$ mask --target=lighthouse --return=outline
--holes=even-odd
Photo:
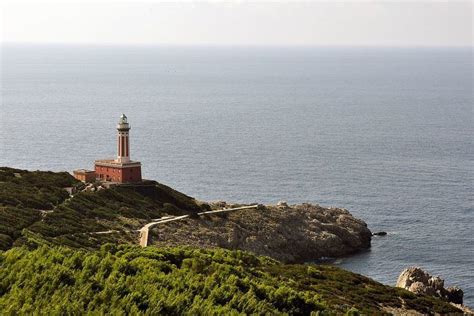
[[[125,163],[130,162],[130,151],[129,134],[130,126],[128,123],[126,115],[122,114],[119,121],[117,125],[118,139],[118,149],[117,162]]]
[[[126,115],[122,113],[117,125],[117,155],[116,159],[104,159],[95,161],[95,174],[97,179],[103,181],[119,183],[134,183],[142,181],[141,172],[141,163],[138,161],[132,161],[130,158],[130,126]]]

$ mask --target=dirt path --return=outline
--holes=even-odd
[[[163,223],[166,223],[183,219],[189,217],[189,215],[183,215],[181,216],[173,217],[169,216],[156,220],[158,221],[151,222],[142,227],[139,231],[140,233],[140,245],[145,248],[148,244],[148,240],[149,228],[155,225]]]
[[[257,208],[260,206],[257,204],[254,205],[246,206],[241,207],[224,209],[220,210],[208,211],[198,213],[198,215],[213,214],[217,213],[221,213],[233,211],[248,209],[252,209]]]

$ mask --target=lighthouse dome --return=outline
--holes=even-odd
[[[120,131],[126,131],[130,130],[130,126],[128,122],[127,117],[125,114],[122,114],[120,117],[119,121],[117,125],[117,129]]]
[[[127,116],[124,114],[123,113],[120,117],[119,124],[127,124]]]

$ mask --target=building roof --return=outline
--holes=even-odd
[[[72,171],[75,173],[95,173],[95,171],[94,170],[82,169],[77,169]]]
[[[112,159],[102,159],[98,160],[95,160],[95,165],[99,165],[104,166],[121,168],[119,167],[126,167],[139,166],[142,164],[138,161],[137,161],[119,162],[119,161]]]

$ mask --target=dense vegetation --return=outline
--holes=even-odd
[[[79,183],[69,174],[65,172],[56,173],[52,172],[38,171],[30,172],[28,171],[4,167],[0,167],[0,201],[2,205],[6,205],[27,208],[50,210],[70,196],[64,188],[73,186]]]
[[[316,265],[284,265],[266,257],[259,257],[241,251],[209,250],[186,248],[141,248],[134,246],[118,246],[107,244],[97,251],[74,250],[69,248],[42,246],[35,250],[24,248],[14,248],[0,255],[0,309],[6,314],[29,314],[33,313],[54,314],[78,314],[85,310],[98,313],[123,314],[182,314],[197,315],[220,314],[278,314],[283,313],[308,315],[314,312],[353,312],[358,311],[371,314],[381,311],[382,306],[402,307],[402,297],[407,307],[426,313],[436,312],[444,313],[457,311],[451,305],[429,297],[418,297],[404,290],[388,287],[362,276],[333,267]]]
[[[67,173],[40,172],[40,171],[30,172],[23,170],[2,167],[0,170],[0,249],[7,249],[12,245],[13,241],[20,237],[22,229],[31,225],[41,219],[41,214],[38,210],[50,210],[62,202],[69,197],[68,192],[62,188],[76,185],[77,181]]]
[[[83,185],[66,172],[58,173],[37,171],[33,172],[3,167],[0,170],[0,249],[6,250],[15,245],[21,245],[25,243],[33,236],[37,239],[41,239],[49,243],[85,248],[92,248],[106,242],[117,241],[121,242],[132,241],[137,238],[136,230],[143,224],[164,214],[172,214],[176,215],[200,211],[201,207],[196,204],[195,200],[164,185],[151,181],[138,185],[122,186],[94,192],[83,191],[75,194],[71,198],[65,188],[70,187],[81,189]],[[113,236],[105,235],[92,235],[87,233],[109,230],[119,230],[132,232]]]

